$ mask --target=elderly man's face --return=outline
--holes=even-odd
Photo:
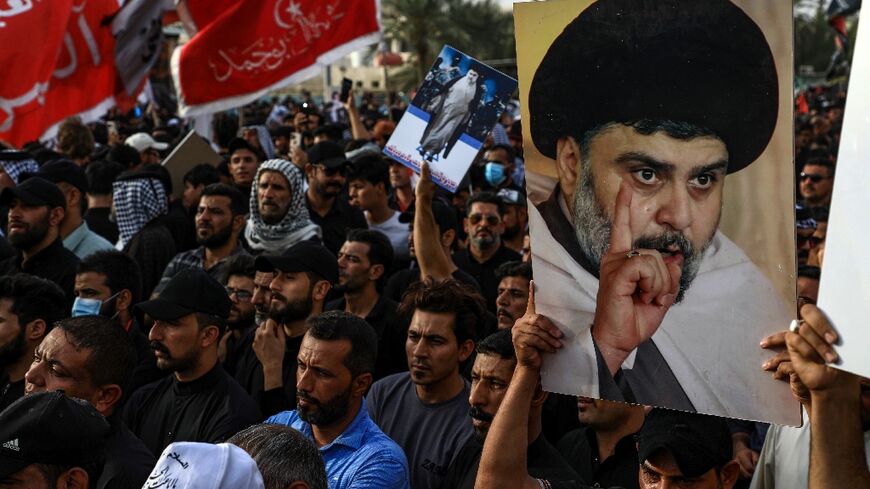
[[[631,228],[635,248],[657,249],[668,259],[682,261],[683,269],[677,302],[681,299],[697,272],[702,255],[717,229],[721,211],[724,182],[727,166],[728,154],[724,143],[716,137],[698,137],[687,140],[674,139],[662,131],[643,136],[630,126],[615,125],[603,130],[591,140],[587,155],[582,155],[583,162],[573,194],[575,231],[581,246],[594,266],[599,266],[608,246],[615,199],[622,181],[627,181],[633,190],[631,206]]]
[[[273,171],[265,171],[260,174],[257,190],[258,209],[263,220],[266,224],[272,225],[280,223],[288,211],[292,200],[292,192],[288,180],[280,173]]]

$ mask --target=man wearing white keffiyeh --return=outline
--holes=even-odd
[[[35,159],[27,153],[21,151],[9,150],[0,151],[0,189],[8,187],[15,187],[20,181],[20,176],[24,173],[36,173],[38,170],[38,165]]]
[[[159,218],[168,212],[168,200],[162,184],[157,178],[133,172],[120,175],[113,185],[113,203],[119,231],[119,240],[115,247],[135,260],[139,265],[142,273],[143,297],[149,297],[151,292],[158,282],[166,266],[176,253],[176,249],[172,235]]]
[[[289,161],[281,159],[270,159],[261,164],[254,179],[255,185],[251,188],[250,205],[250,212],[245,233],[246,241],[253,252],[257,254],[265,252],[270,254],[279,253],[300,241],[312,239],[320,240],[321,232],[320,227],[311,222],[305,202],[302,172]]]

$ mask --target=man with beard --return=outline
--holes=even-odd
[[[264,255],[257,258],[254,265],[258,272],[274,274],[269,286],[271,291],[267,318],[251,333],[242,339],[242,344],[251,340],[252,348],[245,348],[237,364],[234,376],[256,401],[265,416],[269,416],[292,407],[296,402],[296,389],[293,380],[296,370],[295,359],[308,326],[306,320],[321,313],[331,286],[338,280],[336,259],[323,245],[309,241],[304,241],[293,246],[280,255]]]
[[[467,421],[469,406],[469,385],[460,373],[460,367],[472,354],[485,313],[484,302],[478,293],[454,280],[436,281],[430,278],[412,285],[404,296],[400,313],[411,317],[406,344],[406,354],[410,372],[394,374],[380,380],[373,385],[367,399],[370,416],[387,435],[402,447],[409,461],[412,487],[416,489],[434,489],[440,487],[448,468],[456,453],[472,435],[472,427]]]
[[[338,254],[338,284],[336,288],[344,293],[343,297],[327,303],[325,307],[327,311],[340,310],[362,318],[373,327],[378,337],[378,356],[374,373],[375,381],[389,374],[406,371],[407,367],[404,350],[407,322],[397,315],[398,304],[380,293],[393,257],[393,250],[388,238],[380,232],[372,230],[351,230],[348,235]]]
[[[498,329],[510,329],[519,318],[524,314],[528,300],[529,286],[532,276],[532,268],[529,263],[517,262],[504,262],[495,271],[496,278],[499,282],[496,301],[497,309]]]
[[[238,254],[230,258],[227,263],[225,287],[228,295],[232,302],[232,306],[227,321],[227,330],[221,339],[219,346],[219,359],[226,366],[227,360],[238,356],[237,350],[241,345],[240,340],[255,328],[255,311],[252,302],[254,291],[254,281],[255,275],[254,258],[249,255]]]
[[[9,275],[20,272],[47,279],[57,284],[64,291],[67,306],[73,301],[73,285],[75,270],[79,260],[74,253],[64,248],[59,232],[60,224],[65,214],[66,200],[62,192],[55,184],[38,177],[31,177],[15,187],[4,188],[0,196],[0,205],[9,208],[7,238],[10,245],[17,250],[18,254],[0,262],[0,275]]]
[[[54,284],[46,280],[24,274],[16,274],[0,277],[0,411],[24,395],[25,380],[24,376],[33,359],[34,351],[56,322],[66,315],[65,301],[62,291]]]
[[[136,355],[136,366],[126,388],[127,395],[142,386],[164,377],[166,373],[157,368],[156,359],[151,349],[147,338],[133,312],[133,306],[141,301],[141,274],[138,266],[132,258],[116,250],[95,253],[88,256],[79,264],[76,275],[74,292],[76,296],[71,313],[72,317],[99,315],[110,318],[128,334],[134,346]]]
[[[196,249],[179,253],[168,264],[159,283],[155,289],[158,294],[163,290],[172,278],[182,270],[192,268],[202,269],[221,283],[226,280],[227,262],[230,257],[247,253],[241,245],[239,237],[245,222],[245,196],[236,189],[224,184],[217,183],[206,187],[200,199],[195,218],[197,242],[200,246]]]
[[[511,380],[516,363],[510,330],[503,329],[481,340],[476,347],[477,353],[471,375],[470,412],[475,436],[459,451],[453,461],[441,487],[445,489],[474,489],[483,446],[491,423],[503,400]],[[527,465],[529,474],[535,477],[568,480],[578,477],[560,454],[543,436],[541,414],[547,395],[538,385],[531,403],[528,422],[529,430]]]
[[[178,273],[169,283],[159,298],[141,303],[135,306],[155,320],[148,336],[159,368],[173,374],[143,387],[131,395],[123,414],[123,419],[128,428],[143,441],[155,457],[159,457],[164,448],[172,442],[187,441],[214,443],[221,442],[240,430],[262,419],[255,403],[234,379],[226,373],[219,364],[217,346],[231,307],[231,302],[223,286],[202,269],[187,269]]]
[[[330,489],[372,488],[409,489],[408,465],[404,454],[399,446],[382,432],[369,416],[364,397],[371,385],[377,351],[377,339],[373,329],[359,317],[339,311],[331,311],[310,319],[297,359],[296,382],[298,397],[295,411],[285,411],[271,417],[265,422],[286,425],[301,432],[315,443],[324,459]]]
[[[504,223],[504,231],[501,237],[506,247],[521,254],[523,250],[524,239],[527,234],[528,216],[527,201],[525,193],[521,190],[505,189],[498,190],[498,195],[502,200],[505,206]]]
[[[36,350],[30,367],[26,374],[26,395],[30,396],[39,393],[61,391],[67,396],[87,401],[109,422],[110,428],[106,449],[106,463],[98,482],[93,486],[97,489],[137,489],[142,487],[156,462],[155,458],[147,448],[120,420],[120,410],[123,400],[129,393],[127,386],[136,362],[136,355],[129,337],[110,319],[96,315],[60,320]]]
[[[311,221],[321,227],[323,243],[331,253],[337,254],[343,243],[348,230],[353,229],[366,229],[368,225],[362,211],[357,207],[348,204],[347,195],[343,193],[345,186],[345,177],[349,163],[339,145],[330,141],[324,141],[316,144],[307,151],[308,161],[305,166],[305,172],[308,183],[306,195],[306,203]]]
[[[641,8],[629,0],[602,0],[579,14],[553,42],[534,75],[529,94],[530,132],[538,151],[554,160],[558,182],[548,200],[529,210],[536,281],[546,285],[545,313],[569,338],[563,351],[548,357],[544,385],[548,390],[751,419],[792,421],[795,415],[782,407],[792,402],[786,389],[764,383],[754,366],[763,362],[763,353],[756,348],[763,329],[793,316],[773,285],[735,244],[719,231],[725,176],[751,165],[766,148],[776,126],[779,88],[775,62],[763,32],[747,14],[729,1],[651,3]]]
[[[468,245],[466,249],[454,253],[454,261],[458,267],[468,273],[477,280],[488,309],[492,312],[496,311],[495,305],[499,281],[495,278],[495,271],[500,264],[510,261],[521,261],[521,255],[505,246],[501,238],[504,228],[505,207],[501,198],[490,192],[479,192],[470,196],[466,206],[465,230],[468,235]]]

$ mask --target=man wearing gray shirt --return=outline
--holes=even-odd
[[[472,355],[477,334],[477,325],[482,323],[485,312],[484,300],[476,291],[451,279],[440,281],[428,280],[413,284],[406,294],[400,307],[400,314],[412,314],[406,342],[406,351],[410,372],[391,375],[375,383],[368,395],[367,404],[370,416],[381,430],[401,446],[407,457],[411,475],[411,486],[415,489],[438,489],[456,452],[469,440],[473,432],[468,413],[469,384],[460,374],[460,365]]]

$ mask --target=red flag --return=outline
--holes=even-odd
[[[796,109],[799,114],[805,114],[809,113],[809,108],[805,92],[801,91],[797,99],[796,104]]]
[[[191,41],[175,50],[172,60],[173,75],[178,92],[181,116],[189,116],[214,112],[244,105],[270,91],[318,74],[321,66],[328,64],[357,49],[378,41],[380,37],[378,0],[187,0],[179,12],[185,8],[197,30]],[[216,2],[222,5],[220,9],[215,7]]]

